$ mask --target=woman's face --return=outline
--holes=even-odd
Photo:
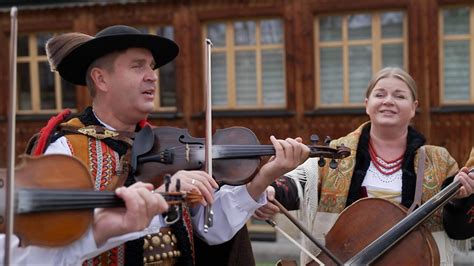
[[[406,83],[399,79],[394,77],[388,77],[379,80],[374,87],[368,98],[365,99],[366,112],[369,116],[372,124],[379,126],[384,126],[406,128],[415,114],[415,112],[419,101],[414,100],[410,90],[406,84]]]

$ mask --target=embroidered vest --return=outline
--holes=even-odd
[[[331,146],[336,146],[342,144],[351,149],[351,155],[341,161],[337,169],[331,169],[327,166],[320,170],[319,184],[320,192],[320,199],[318,208],[318,212],[333,213],[338,214],[345,208],[351,183],[351,179],[353,175],[356,162],[357,147],[364,124],[355,131],[345,137],[332,141]],[[457,171],[458,167],[456,161],[450,155],[445,148],[429,145],[425,145],[426,155],[422,197],[422,202],[426,201],[441,190],[441,185],[445,178],[451,176]],[[438,231],[442,230],[442,217],[440,209],[429,219],[424,223],[430,231]],[[418,155],[416,155],[414,163],[417,170]]]
[[[101,140],[82,134],[69,134],[65,136],[70,149],[73,156],[77,157],[88,167],[91,175],[95,190],[101,191],[106,190],[113,190],[117,187],[118,177],[117,177],[122,170],[122,165],[119,154],[108,146]],[[94,258],[85,261],[83,265],[125,265],[125,245],[123,244],[119,246],[103,253]],[[63,124],[80,128],[84,126],[79,119],[75,118]]]
[[[82,134],[69,134],[65,135],[68,144],[72,154],[85,163],[89,168],[94,186],[95,190],[113,190],[117,187],[123,185],[129,173],[125,156],[121,156],[101,140],[87,135],[95,135],[80,129]],[[178,261],[184,265],[194,265],[194,253],[191,220],[187,206],[183,205],[182,210],[183,218],[169,227],[164,227],[158,233],[145,236],[143,245],[138,247],[133,247],[132,253],[139,252],[142,254],[133,254],[134,258],[138,255],[143,258],[143,265],[172,265]],[[85,261],[83,265],[131,265],[128,260],[130,250],[126,248],[125,244],[124,244],[105,252],[95,258]],[[62,123],[60,127],[65,128],[78,128],[85,129],[84,125],[78,118],[74,118],[65,123]]]

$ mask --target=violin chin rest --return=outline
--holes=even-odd
[[[131,161],[131,165],[132,169],[136,170],[137,168],[137,158],[142,155],[145,154],[150,151],[153,147],[155,141],[154,136],[154,134],[152,128],[148,125],[144,126],[139,132],[136,133],[132,148]]]

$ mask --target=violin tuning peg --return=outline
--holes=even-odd
[[[315,134],[312,134],[310,137],[310,141],[314,146],[319,140],[319,136]]]
[[[326,137],[324,141],[324,144],[327,145],[329,145],[332,140],[331,137],[327,136]]]
[[[171,182],[171,176],[170,174],[166,174],[164,177],[165,189],[166,192],[169,192],[169,186]]]
[[[330,168],[332,169],[336,169],[338,165],[337,161],[333,158],[332,160],[331,158],[331,161],[329,165]]]
[[[320,167],[324,167],[326,163],[324,158],[320,157],[318,161],[318,166]]]
[[[176,182],[176,192],[180,192],[180,186],[181,188],[180,179],[177,179]]]

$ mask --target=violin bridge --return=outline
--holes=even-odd
[[[186,143],[185,148],[185,157],[187,162],[191,161],[190,160],[190,149],[189,144]]]

